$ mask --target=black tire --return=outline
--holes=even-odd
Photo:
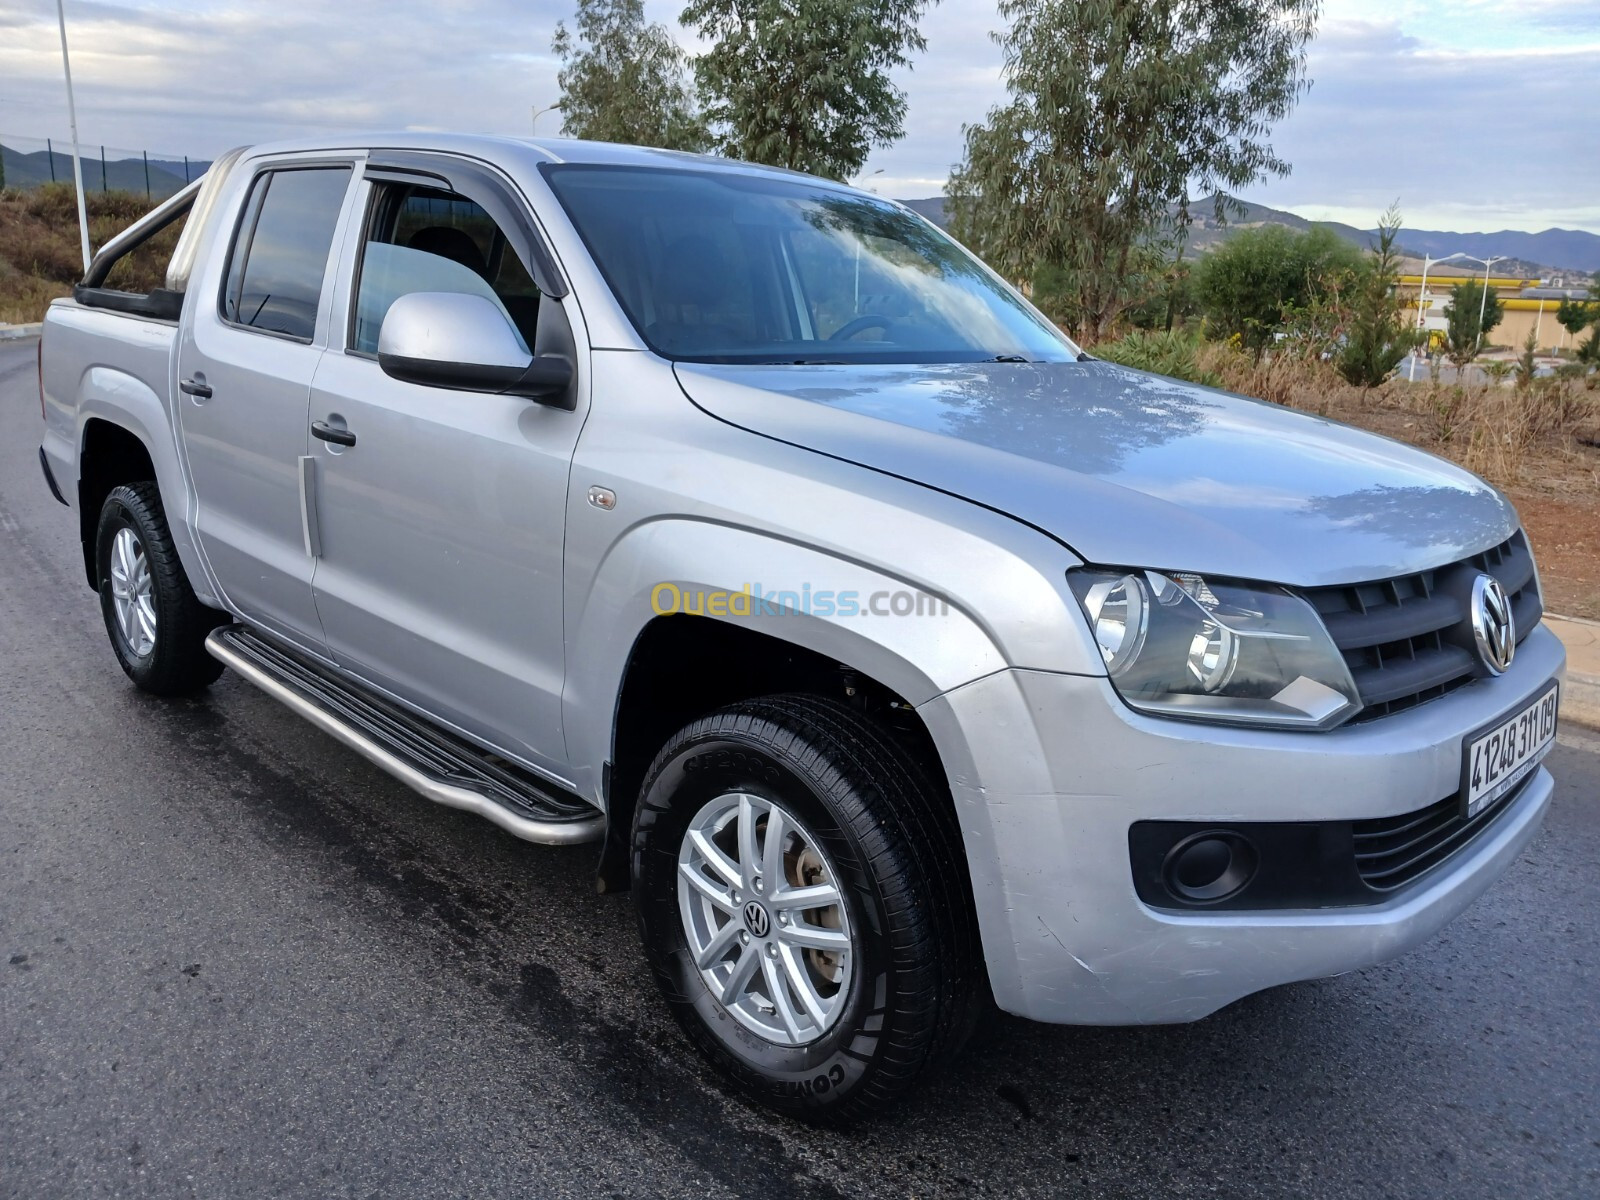
[[[142,690],[162,696],[184,695],[203,688],[218,679],[224,666],[204,649],[205,636],[227,619],[225,614],[201,604],[189,583],[172,540],[156,483],[142,482],[113,488],[102,507],[96,534],[96,560],[103,619],[115,653],[125,673]],[[119,625],[113,591],[112,553],[118,532],[125,529],[132,531],[146,562],[150,580],[150,595],[156,618],[154,645],[140,654]]]
[[[747,1096],[769,1107],[815,1121],[844,1124],[873,1114],[909,1090],[929,1069],[951,1058],[970,1032],[984,985],[965,857],[948,797],[888,732],[847,706],[811,696],[778,696],[735,705],[696,721],[672,738],[656,758],[644,782],[633,830],[633,885],[647,957],[670,1008],[691,1041]],[[833,867],[848,907],[855,945],[847,998],[834,1024],[808,1044],[781,1046],[750,1031],[724,1008],[695,967],[678,906],[678,853],[690,823],[703,805],[734,790],[779,802],[814,834]]]

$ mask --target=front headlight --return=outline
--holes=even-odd
[[[1069,571],[1068,580],[1087,615],[1114,686],[1131,707],[1154,714],[1227,723],[1327,730],[1354,715],[1362,707],[1348,667],[1310,603],[1280,588],[1206,579],[1196,574],[1084,569]]]

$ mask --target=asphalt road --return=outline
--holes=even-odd
[[[950,1074],[877,1125],[844,1134],[813,1131],[751,1109],[723,1092],[661,1011],[647,977],[627,900],[593,895],[591,850],[526,846],[475,818],[429,805],[240,681],[227,677],[200,700],[169,704],[135,693],[115,665],[82,575],[72,522],[40,480],[33,343],[0,347],[0,1194],[17,1197],[176,1196],[798,1196],[1331,1196],[1571,1197],[1600,1195],[1600,739],[1568,731],[1550,760],[1561,787],[1542,836],[1489,895],[1427,947],[1378,969],[1258,995],[1194,1026],[1112,1030],[1049,1028],[995,1016]]]

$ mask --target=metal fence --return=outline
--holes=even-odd
[[[82,142],[79,147],[85,190],[90,191],[124,190],[143,194],[152,201],[164,199],[180,190],[208,168],[211,160],[191,158],[185,155]],[[27,189],[54,182],[71,182],[74,176],[70,140],[33,137],[0,133],[0,187]]]

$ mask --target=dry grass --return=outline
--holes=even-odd
[[[1377,389],[1364,389],[1348,384],[1328,364],[1289,357],[1258,360],[1214,342],[1200,349],[1199,366],[1221,378],[1225,389],[1350,423],[1418,446],[1451,459],[1504,488],[1600,497],[1600,391],[1592,386],[1597,380],[1543,379],[1526,388],[1477,383],[1468,385],[1392,380]]]
[[[25,323],[39,320],[51,299],[68,294],[83,274],[75,195],[69,184],[51,184],[30,190],[0,190],[0,322]],[[181,228],[181,221],[117,264],[107,286],[133,291],[147,291],[162,284],[165,268]],[[86,194],[92,247],[99,247],[152,207],[142,194],[114,191]]]

